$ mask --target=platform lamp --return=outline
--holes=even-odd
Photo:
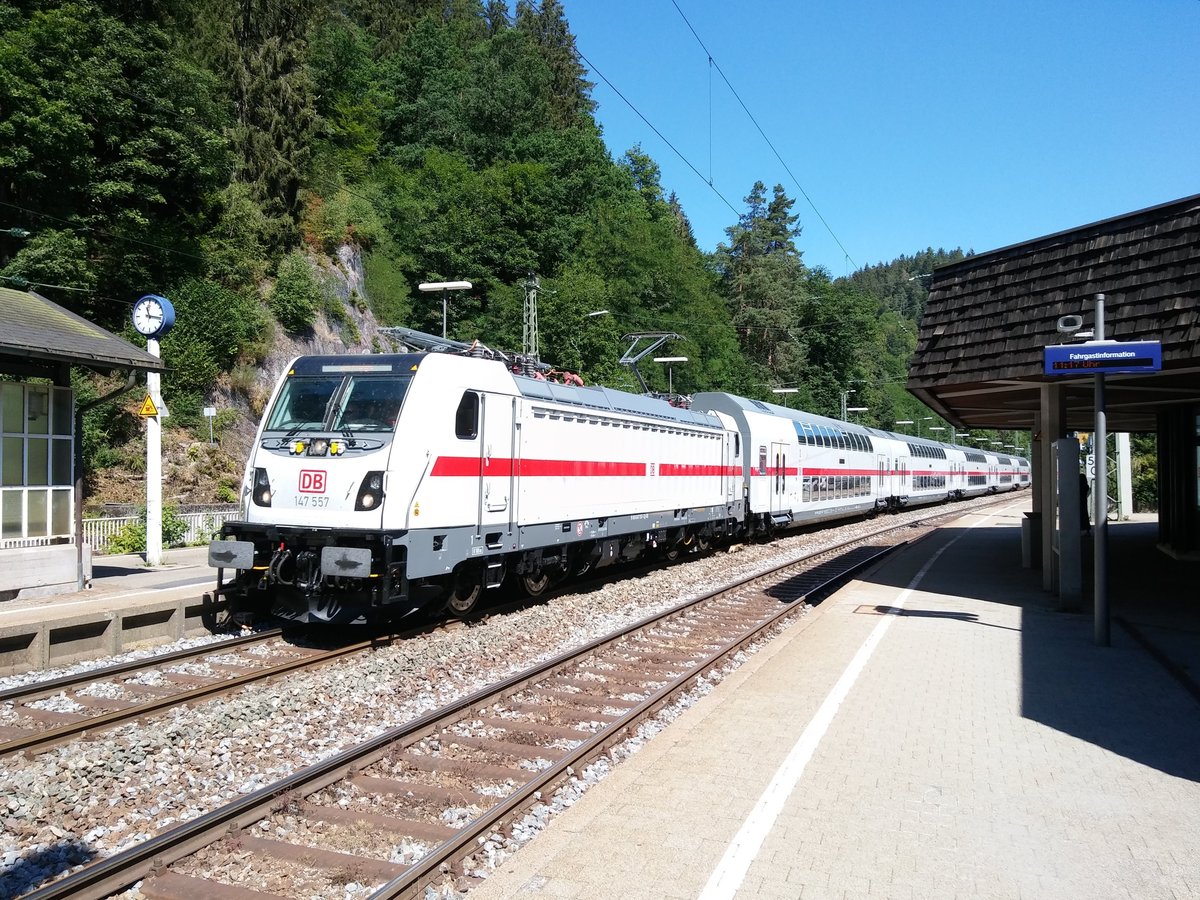
[[[868,411],[870,407],[862,406],[855,406],[853,407],[848,407],[844,410],[847,414],[852,413],[859,413]],[[847,419],[843,419],[843,421],[848,421]]]
[[[685,356],[672,356],[670,357],[654,357],[653,359],[655,362],[668,364],[668,370],[669,384],[668,393],[673,396],[673,363],[685,363],[689,361],[689,358]]]
[[[790,388],[784,387],[782,388],[776,388],[772,389],[772,393],[779,395],[783,395],[784,403],[785,407],[788,407],[788,399],[787,395],[798,393],[799,389],[792,387]]]
[[[927,429],[931,432],[941,432],[947,430],[942,426],[932,426]]]
[[[437,292],[441,293],[443,310],[442,335],[443,339],[447,338],[447,298],[446,294],[448,291],[469,290],[474,286],[468,281],[449,281],[447,282],[427,282],[418,284],[418,289],[423,292]]]
[[[848,389],[841,392],[841,420],[846,422],[848,410],[847,407],[848,396],[856,392],[854,389]]]
[[[896,420],[894,424],[898,426],[905,425],[913,425],[915,421],[911,420]]]

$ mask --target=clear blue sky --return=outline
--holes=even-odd
[[[808,264],[825,266],[834,276],[929,247],[985,251],[1200,192],[1200,0],[1060,0],[952,3],[834,0],[675,0],[782,158],[776,158],[718,72],[709,60],[671,0],[562,0],[579,50],[592,63],[596,113],[614,158],[639,143],[662,167],[664,189],[678,193],[703,250],[721,242],[739,212],[754,181],[784,185],[804,229],[798,243]],[[700,171],[701,179],[629,108],[597,72],[602,74]],[[823,216],[843,250],[802,195],[801,188]]]

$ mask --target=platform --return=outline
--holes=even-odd
[[[1153,551],[1154,523],[1121,523],[1110,527],[1113,612],[1172,645],[1160,655],[1178,668],[1174,675],[1123,627],[1113,624],[1111,648],[1095,647],[1091,613],[1063,613],[1040,587],[1040,573],[1021,568],[1020,522],[1029,498],[1024,497],[994,513],[971,514],[895,555],[844,588],[758,654],[591,790],[470,894],[473,900],[508,898],[1009,898],[1176,898],[1200,896],[1200,702],[1187,685],[1187,674],[1200,672],[1196,572]]]
[[[162,566],[148,567],[140,555],[94,557],[92,587],[83,591],[0,602],[0,676],[45,669],[206,632],[200,618],[202,592],[215,585],[215,571],[207,565],[207,546],[166,550]]]

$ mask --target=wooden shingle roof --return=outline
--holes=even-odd
[[[1055,329],[1060,316],[1082,314],[1087,329],[1093,325],[1094,294],[1104,293],[1107,340],[1159,340],[1163,347],[1163,372],[1153,376],[1109,376],[1109,410],[1115,430],[1153,429],[1155,405],[1200,396],[1200,194],[1165,204],[975,256],[935,271],[909,374],[908,389],[959,427],[1029,428],[1038,405],[1039,386],[1051,379],[1043,375],[1043,348],[1048,345],[1075,342]],[[1068,393],[1078,400],[1091,390],[1091,378],[1073,379]],[[1090,403],[1067,403],[1090,416]]]
[[[5,362],[65,363],[103,370],[126,369],[162,371],[164,367],[161,360],[112,333],[35,293],[0,287],[0,371],[4,370]]]

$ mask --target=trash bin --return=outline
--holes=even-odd
[[[1041,520],[1042,516],[1041,512],[1026,512],[1022,521],[1021,541],[1022,559],[1022,567],[1040,570],[1042,563]]]

